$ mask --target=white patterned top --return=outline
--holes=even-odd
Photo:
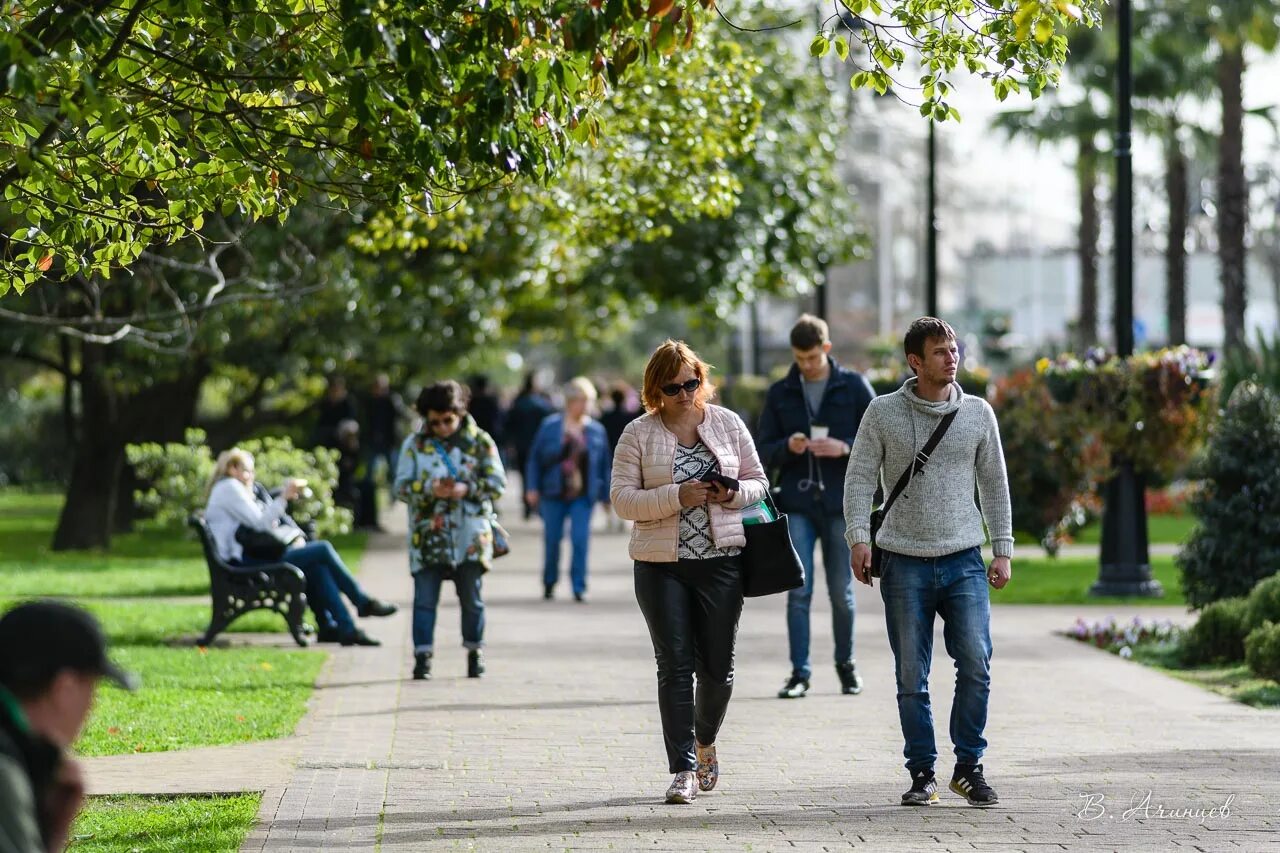
[[[742,549],[736,547],[718,548],[712,539],[710,517],[707,506],[703,505],[682,508],[680,515],[680,531],[677,557],[681,559],[707,559],[738,555]],[[674,461],[673,482],[678,484],[692,480],[698,480],[706,470],[715,466],[717,461],[709,449],[700,441],[691,448],[678,444]]]

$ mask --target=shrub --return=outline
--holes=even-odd
[[[201,509],[206,503],[208,482],[214,468],[214,460],[202,429],[188,429],[183,443],[128,445],[128,460],[147,487],[136,492],[135,498],[140,509],[153,515],[157,524],[168,526],[182,526],[191,512]],[[325,537],[350,531],[352,511],[335,505],[332,492],[337,480],[337,451],[321,448],[307,450],[295,447],[289,439],[265,438],[242,442],[238,446],[254,455],[258,480],[272,489],[288,477],[305,478],[313,494],[290,503],[290,514],[301,524],[314,523],[318,536]]]
[[[1137,472],[1151,484],[1165,484],[1181,474],[1203,439],[1211,416],[1214,394],[1210,386],[1212,356],[1184,346],[1118,358],[1100,350],[1092,350],[1081,360],[1067,353],[1054,360],[1042,357],[1035,366],[1056,404],[1056,416],[1074,421],[1073,427],[1096,437],[1106,452],[1108,472],[1119,459],[1131,462]]]
[[[1245,659],[1250,669],[1258,676],[1280,683],[1280,624],[1267,622],[1251,632],[1245,640]]]
[[[1182,646],[1182,652],[1187,663],[1191,665],[1220,662],[1238,662],[1244,659],[1245,615],[1249,604],[1245,598],[1228,598],[1211,603],[1202,610],[1197,621],[1186,634]]]
[[[1247,633],[1270,621],[1280,626],[1280,572],[1260,581],[1249,594],[1247,601],[1247,609],[1244,614],[1244,632]]]
[[[1008,375],[996,384],[992,403],[998,417],[1010,489],[1015,530],[1031,534],[1053,553],[1066,529],[1077,523],[1081,526],[1089,520],[1087,497],[1093,480],[1099,476],[1097,445],[1054,411],[1047,389],[1029,369]]]
[[[1206,452],[1192,472],[1203,481],[1189,505],[1198,522],[1177,558],[1187,602],[1196,608],[1216,600],[1247,595],[1259,581],[1280,571],[1280,483],[1275,479],[1280,466],[1280,397],[1250,381],[1237,386],[1212,433]]]
[[[69,475],[71,456],[67,451],[60,382],[42,374],[7,390],[0,390],[0,486],[64,483]],[[0,375],[0,389],[9,379],[9,375]]]

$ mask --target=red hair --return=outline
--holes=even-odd
[[[714,396],[715,388],[709,381],[711,366],[706,363],[684,342],[668,339],[654,350],[645,368],[641,396],[644,407],[649,414],[656,414],[660,409],[663,396],[661,390],[662,385],[674,382],[682,367],[689,366],[701,383],[695,395],[695,405],[701,410]]]

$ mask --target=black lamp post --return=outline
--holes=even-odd
[[[936,122],[931,117],[928,121],[927,154],[927,179],[926,206],[927,210],[926,239],[925,314],[932,317],[938,317],[938,245],[936,147]]]
[[[1157,597],[1163,595],[1162,586],[1151,576],[1145,504],[1145,483],[1129,459],[1117,458],[1116,473],[1106,486],[1099,576],[1089,591],[1094,596],[1131,595]],[[1132,70],[1131,66],[1132,14],[1131,0],[1116,0],[1119,42],[1117,69],[1117,125],[1114,148],[1116,161],[1115,200],[1114,332],[1117,355],[1122,358],[1132,355],[1134,346],[1133,321],[1132,122]]]

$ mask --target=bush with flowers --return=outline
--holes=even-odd
[[[1069,353],[1036,362],[1036,371],[1054,401],[1054,415],[1072,422],[1073,427],[1097,439],[1104,452],[1108,472],[1122,460],[1132,463],[1136,472],[1152,483],[1167,483],[1184,470],[1204,440],[1215,403],[1211,384],[1214,356],[1183,346],[1118,358],[1098,349],[1088,351],[1082,359]]]
[[[1012,502],[1014,530],[1034,536],[1052,555],[1063,540],[1093,519],[1098,509],[1092,485],[1103,474],[1105,461],[1097,440],[1077,427],[1073,420],[1057,417],[1045,383],[1029,368],[1009,374],[995,383],[992,404],[998,416]]]

